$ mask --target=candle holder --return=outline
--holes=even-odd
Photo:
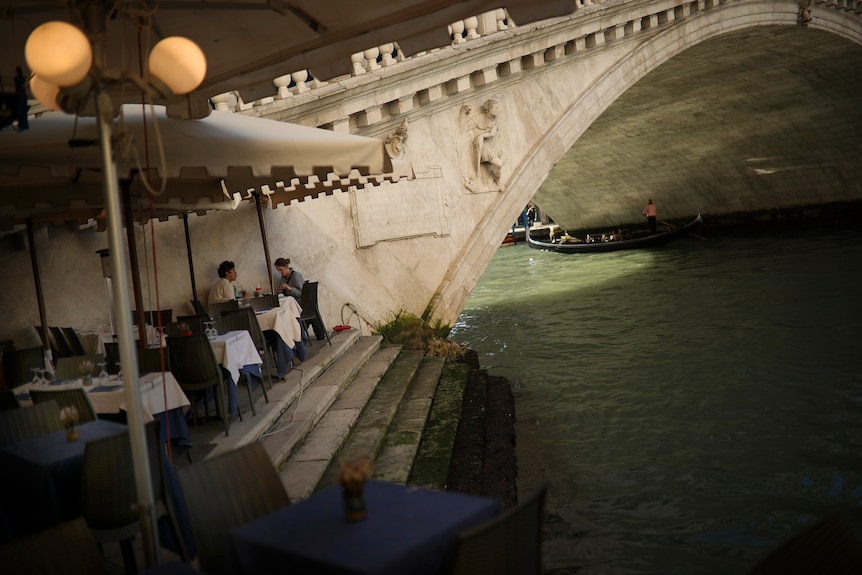
[[[371,462],[367,459],[355,459],[342,464],[339,480],[342,486],[342,492],[345,509],[345,517],[348,522],[362,521],[367,515],[367,511],[364,498],[364,485],[371,475]]]

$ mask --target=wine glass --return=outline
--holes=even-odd
[[[101,367],[99,378],[100,385],[106,385],[109,380],[109,375],[106,369],[107,362],[102,361],[97,364]]]
[[[40,375],[40,372],[43,371],[43,368],[35,367],[30,369],[35,373],[31,382],[31,386],[35,387],[39,387],[43,381]]]
[[[209,322],[204,322],[206,326],[205,333],[209,340],[214,340],[217,335],[217,331],[214,327],[214,321],[207,321]]]
[[[117,380],[121,380],[122,378],[122,374],[121,365],[119,361],[116,363],[117,367]]]

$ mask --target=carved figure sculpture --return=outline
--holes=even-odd
[[[406,152],[406,144],[408,137],[408,122],[405,117],[398,129],[387,137],[384,142],[384,146],[388,154],[391,159],[402,159]]]
[[[474,187],[481,187],[478,182],[482,179],[483,171],[491,177],[497,189],[503,189],[500,182],[503,163],[503,154],[497,143],[499,105],[496,100],[489,99],[482,106],[478,114],[474,114],[470,106],[466,105],[461,108],[460,115],[460,126],[462,131],[470,134],[471,142],[474,173],[465,183],[469,189],[476,191]]]
[[[799,7],[798,24],[802,26],[807,26],[809,22],[813,19],[812,8],[811,9],[812,0],[800,0]]]

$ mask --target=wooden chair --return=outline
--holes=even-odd
[[[261,443],[255,441],[224,454],[182,468],[177,472],[191,520],[191,525],[201,569],[213,575],[227,575],[241,572],[229,536],[231,530],[290,504],[289,498],[267,452]]]
[[[71,521],[50,528],[32,535],[12,540],[0,546],[0,563],[3,567],[4,573],[16,574],[63,575],[105,575],[107,571],[92,534],[83,518],[79,517]]]
[[[101,368],[98,364],[105,360],[103,354],[93,354],[89,355],[85,355],[65,357],[59,358],[57,361],[55,377],[58,379],[76,379],[81,376],[79,368],[82,362],[88,361],[92,363],[91,375],[95,380],[100,375]]]
[[[79,423],[83,424],[98,419],[94,408],[82,387],[68,389],[45,389],[31,388],[29,392],[32,401],[34,405],[40,403],[53,400],[61,411],[65,407],[74,407],[77,411],[79,415]]]
[[[504,511],[499,515],[484,524],[459,534],[456,543],[449,575],[474,575],[478,573],[487,573],[497,575],[537,575],[542,572],[541,561],[541,521],[547,484],[543,484],[521,503]]]
[[[229,420],[225,404],[225,385],[221,369],[215,358],[212,349],[206,336],[202,334],[194,334],[190,336],[167,337],[167,347],[170,359],[171,371],[183,391],[196,396],[200,393],[204,393],[204,401],[207,406],[206,412],[208,416],[208,407],[205,394],[209,390],[213,390],[218,414],[223,419],[225,430],[225,436],[229,436]],[[198,407],[194,397],[192,405],[193,421],[197,425]]]
[[[219,324],[218,329],[227,331],[240,330],[248,331],[259,353],[264,360],[265,367],[262,371],[264,383],[268,380],[271,389],[271,372],[272,366],[271,355],[268,351],[263,334],[251,308],[241,308],[227,313],[218,319]],[[257,415],[252,394],[251,382],[243,376],[241,382],[247,390],[253,416]],[[269,402],[265,383],[261,385],[262,393],[266,403]]]
[[[768,554],[750,571],[748,575],[785,575],[819,573],[834,575],[849,575],[862,573],[862,550],[856,536],[845,519],[837,515],[832,515],[818,521],[804,529],[793,537],[781,544]]]
[[[63,425],[60,419],[60,410],[56,402],[52,400],[29,406],[24,406],[16,409],[0,412],[0,445],[7,445],[42,436],[62,429]]]
[[[329,334],[322,320],[318,307],[318,282],[305,281],[302,288],[300,304],[302,311],[300,317],[300,321],[306,326],[311,325],[318,340],[326,339],[332,346]],[[312,344],[309,337],[309,345]]]

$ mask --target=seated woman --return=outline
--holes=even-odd
[[[290,265],[290,259],[281,257],[275,260],[274,266],[278,272],[278,277],[276,278],[277,292],[287,296],[293,296],[298,302],[301,298],[301,295],[304,279],[300,273],[293,269]]]

